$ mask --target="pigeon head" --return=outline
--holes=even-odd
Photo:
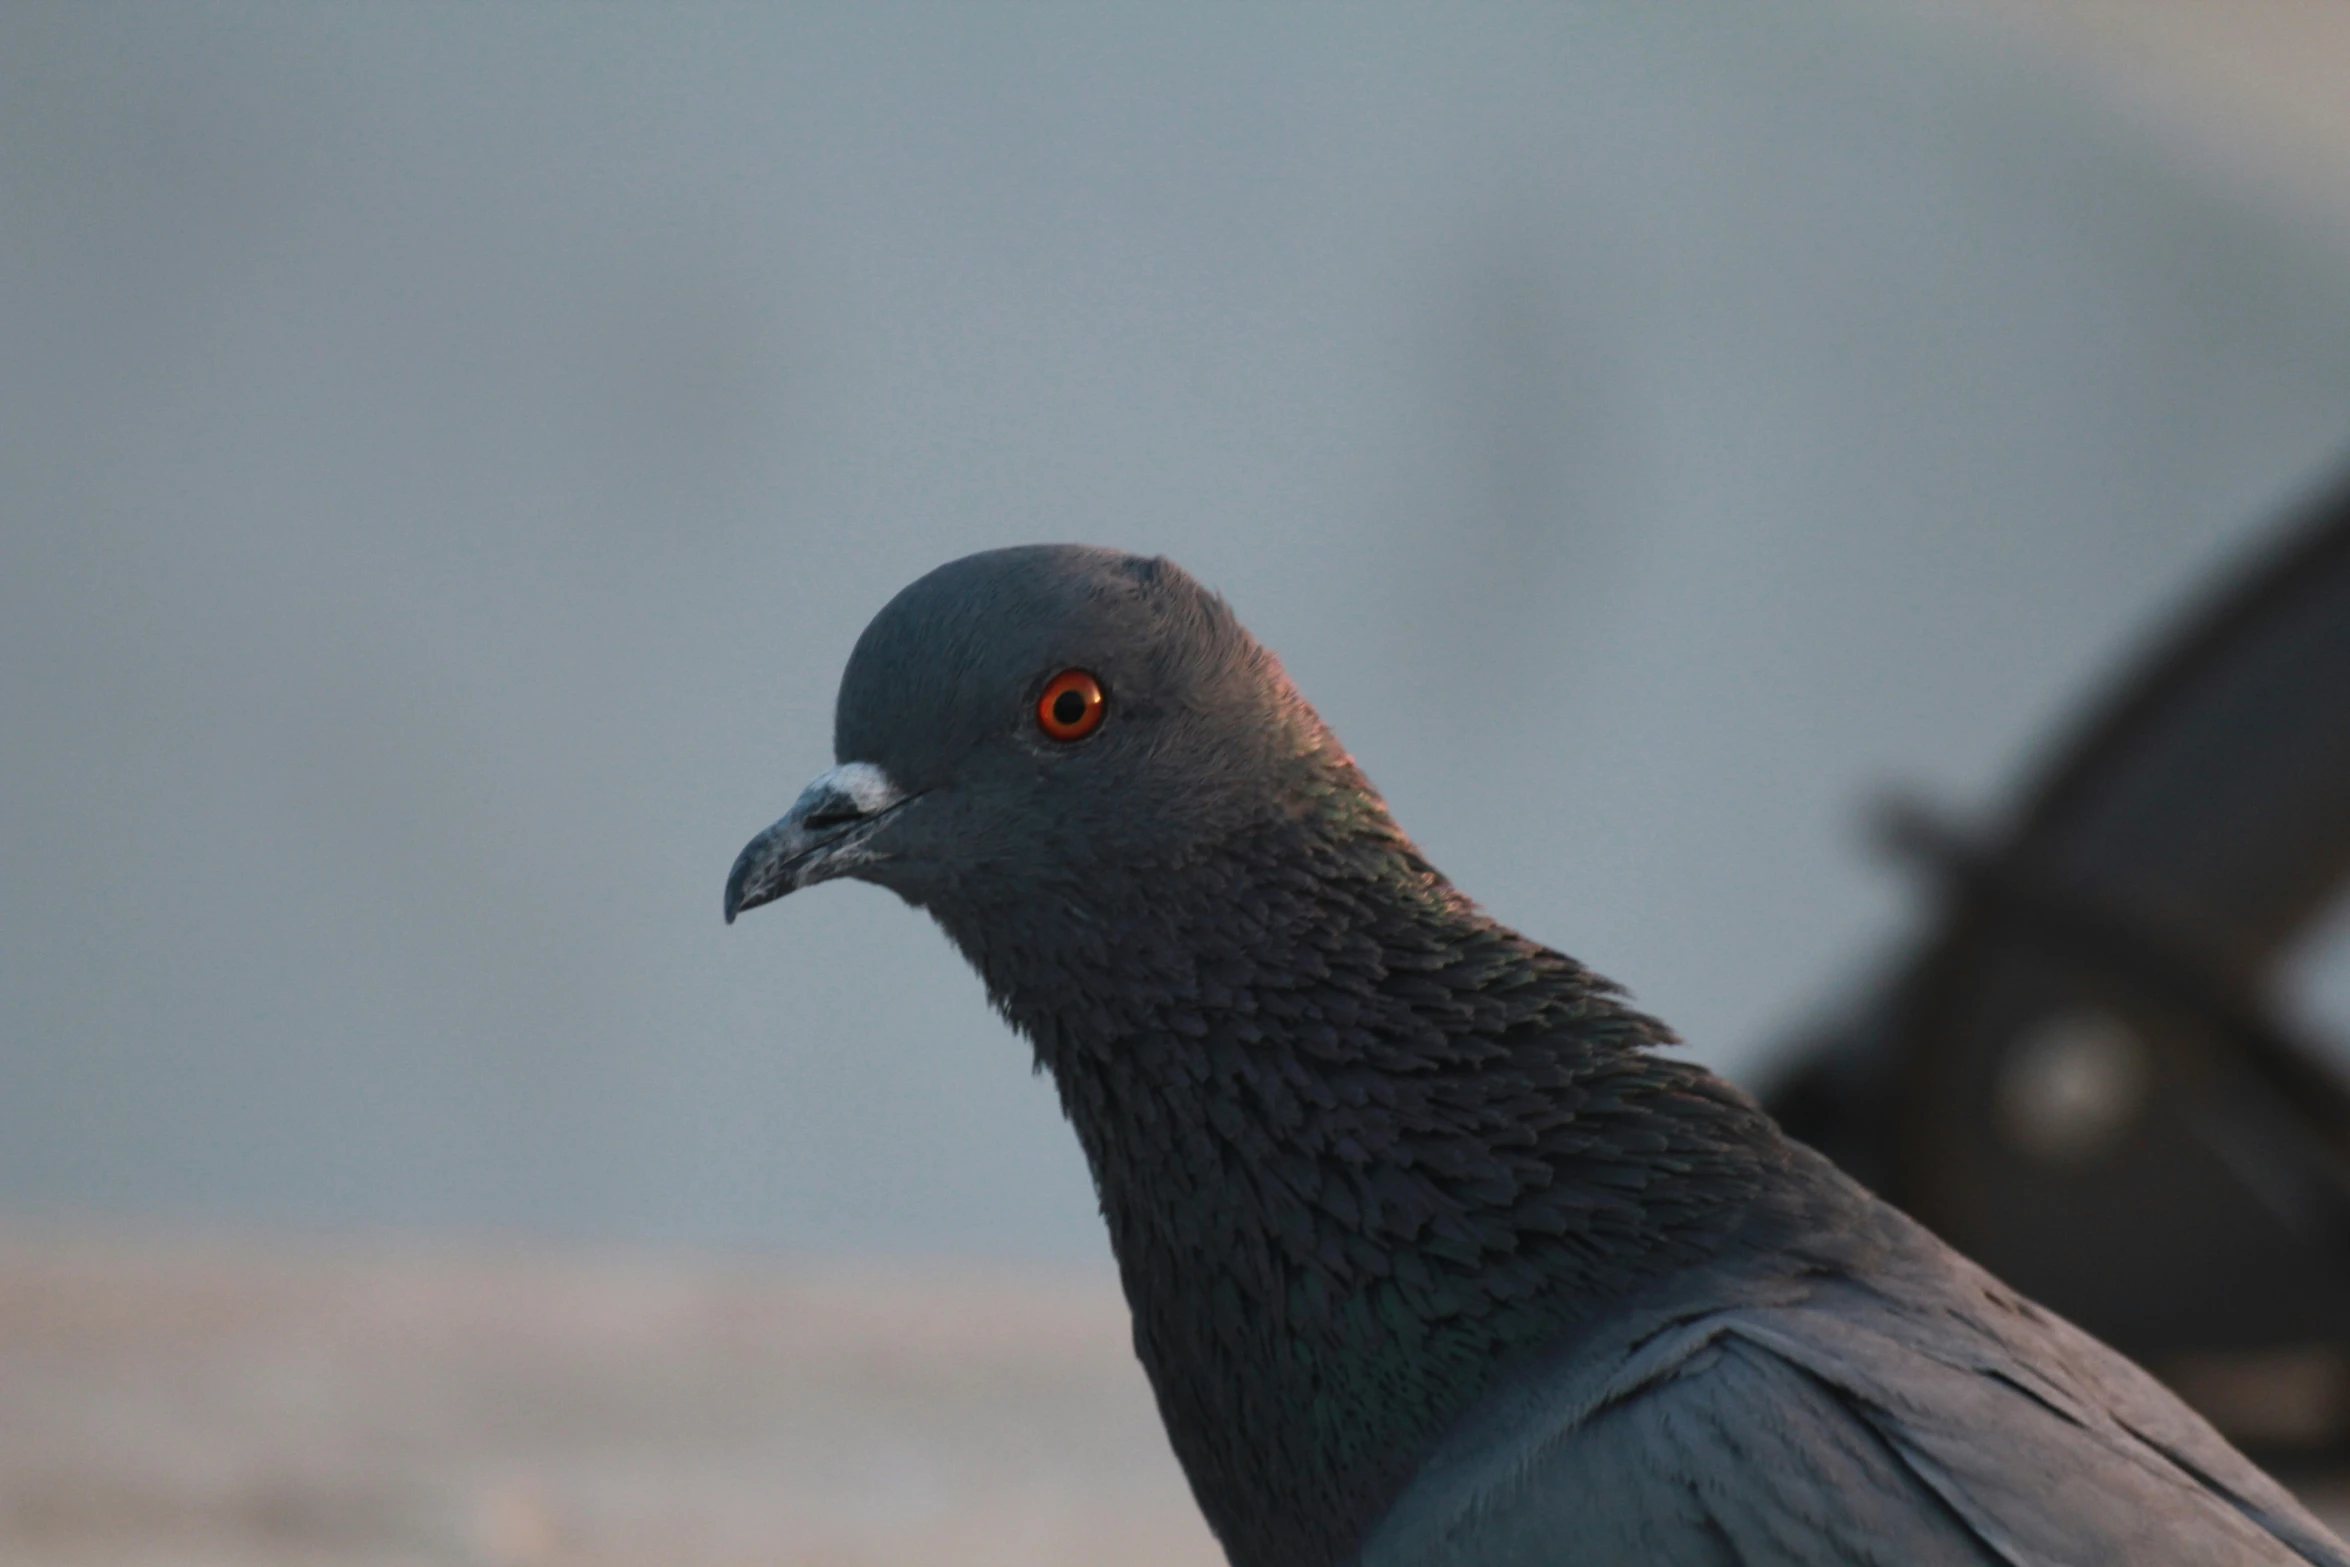
[[[990,908],[1097,904],[1148,871],[1166,869],[1256,820],[1308,812],[1353,771],[1271,655],[1242,628],[1224,602],[1171,562],[1081,546],[1031,546],[983,552],[942,566],[905,588],[869,623],[847,664],[837,700],[834,767],[808,785],[788,814],[744,848],[726,885],[726,918],[823,880],[849,875],[885,886],[954,927]]]

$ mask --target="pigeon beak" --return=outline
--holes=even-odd
[[[911,798],[879,767],[867,762],[849,762],[831,769],[810,783],[788,813],[744,847],[733,866],[725,888],[724,915],[730,925],[742,911],[776,900],[800,888],[844,874],[853,867],[880,857],[863,848],[880,821]]]

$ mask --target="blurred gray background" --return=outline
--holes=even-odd
[[[1892,783],[1989,819],[2042,739],[2350,446],[2350,225],[2151,128],[2143,105],[1974,5],[1630,2],[1465,8],[10,6],[0,10],[0,1219],[466,1235],[1090,1262],[1106,1256],[1074,1139],[943,939],[882,892],[840,885],[724,929],[718,893],[733,853],[828,762],[833,682],[861,624],[906,579],[965,550],[1047,538],[1167,552],[1225,592],[1343,735],[1437,862],[1500,915],[1618,977],[1733,1075],[1901,934],[1910,893],[1859,847],[1859,808]]]

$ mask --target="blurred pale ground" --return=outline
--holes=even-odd
[[[13,1567],[754,1567],[1209,1567],[1221,1559],[1164,1447],[1114,1287],[1097,1274],[909,1264],[796,1270],[387,1248],[274,1252],[247,1245],[143,1245],[18,1234],[0,1242],[0,1558]],[[2350,1524],[2350,1484],[2318,1481],[2304,1495],[2339,1525]]]
[[[1343,733],[1439,863],[1503,915],[1618,976],[1733,1073],[1902,933],[1908,895],[1855,850],[1853,808],[1887,782],[1990,815],[2039,742],[2350,443],[2350,13],[2319,0],[1948,0],[1296,10],[95,6],[21,2],[0,18],[0,1223],[0,1559],[10,1563],[1211,1562],[1131,1361],[1074,1139],[936,934],[882,895],[843,887],[719,928],[725,864],[829,757],[830,687],[858,626],[902,581],[956,552],[1028,538],[1078,538],[1172,553],[1226,591]],[[2350,1036],[2350,916],[2288,974],[2295,1004]]]
[[[1114,1284],[1095,1271],[910,1264],[798,1270],[339,1246],[280,1253],[240,1244],[146,1245],[19,1235],[0,1241],[0,1558],[13,1567],[622,1567],[1060,1567],[1203,1567],[1221,1560],[1165,1450]]]

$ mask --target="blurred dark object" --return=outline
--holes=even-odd
[[[2005,839],[1969,842],[1907,807],[1888,813],[1887,841],[1934,872],[1945,904],[1934,929],[1860,1014],[1794,1052],[1764,1098],[1783,1123],[2018,1288],[2150,1365],[2238,1441],[2275,1452],[2350,1448],[2350,1092],[2324,1042],[2286,1024],[2273,1001],[2277,966],[2350,890],[2350,490],[2338,493],[2254,570],[2204,605],[2060,748]]]

